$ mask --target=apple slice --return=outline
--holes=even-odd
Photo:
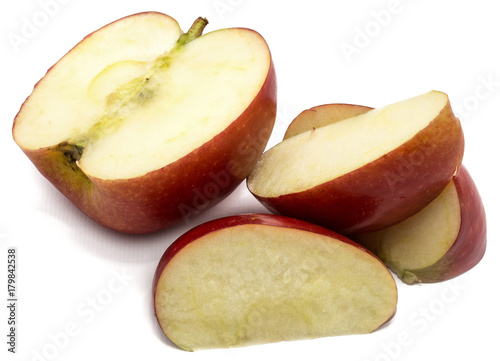
[[[87,36],[50,69],[22,106],[14,121],[13,137],[39,171],[82,211],[105,227],[128,233],[143,233],[157,231],[183,219],[187,220],[221,201],[245,179],[265,148],[274,124],[276,109],[276,79],[269,49],[263,38],[254,31],[242,28],[224,29],[201,35],[208,21],[199,17],[187,33],[183,33],[175,20],[165,14],[149,12],[128,16],[112,23]]]
[[[462,127],[452,111],[447,95],[437,90],[340,121],[298,134],[283,141],[264,153],[247,180],[248,190],[272,212],[312,222],[332,229],[344,234],[354,234],[379,230],[398,223],[421,210],[442,192],[451,179],[462,160],[464,145]]]
[[[457,175],[439,196],[420,212],[398,224],[377,232],[358,235],[355,239],[371,250],[406,283],[431,282],[445,281],[460,275],[473,268],[483,257],[486,247],[486,216],[480,195],[470,175],[463,165]]]
[[[370,252],[358,244],[330,230],[301,221],[281,216],[260,214],[246,214],[218,219],[193,228],[175,241],[166,251],[159,262],[154,278],[154,304],[156,316],[161,327],[170,340],[185,350],[234,347],[255,344],[349,334],[370,333],[389,320],[395,313],[397,301],[397,288],[393,277],[384,264]]]
[[[302,112],[291,122],[286,131],[284,136],[284,140],[300,133],[314,129],[362,114],[374,108],[350,104],[335,103],[333,104],[326,104],[310,108]]]

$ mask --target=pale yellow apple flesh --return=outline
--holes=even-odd
[[[207,234],[185,246],[169,261],[163,270],[156,286],[155,299],[156,316],[164,332],[178,346],[187,350],[233,347],[264,343],[339,335],[370,333],[391,318],[396,309],[397,291],[394,280],[384,265],[373,255],[358,247],[325,235],[297,229],[264,225],[247,224],[221,229]]]
[[[358,235],[356,239],[376,254],[392,269],[401,277],[411,283],[411,271],[425,268],[434,264],[442,258],[454,244],[460,231],[461,221],[460,203],[454,182],[451,182],[439,196],[420,212],[396,225],[380,231],[371,233]]]
[[[147,15],[130,17],[109,25],[105,32],[100,32],[82,42],[57,63],[39,83],[17,116],[13,132],[16,142],[25,149],[32,150],[49,147],[74,148],[72,153],[79,168],[88,176],[106,180],[138,177],[176,161],[220,133],[247,108],[262,87],[268,73],[270,57],[267,45],[257,33],[244,29],[226,29],[209,33],[189,42],[182,41],[180,28],[174,20],[167,16],[151,13]],[[104,45],[107,51],[101,51]]]
[[[284,194],[297,193],[327,182],[360,168],[392,151],[407,142],[434,120],[447,105],[448,97],[444,93],[434,91],[381,108],[375,109],[351,118],[298,134],[281,142],[263,155],[250,175],[248,181],[249,190],[260,197],[277,197]]]

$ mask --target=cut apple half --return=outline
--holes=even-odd
[[[470,175],[463,165],[458,173],[441,194],[420,212],[398,224],[377,232],[358,235],[355,240],[361,243],[371,250],[378,256],[406,283],[435,282],[444,281],[458,276],[468,271],[478,264],[485,252],[486,246],[486,217],[483,205],[478,191]]]
[[[201,35],[208,21],[198,18],[189,31],[184,34],[174,19],[161,13],[150,12],[132,15],[111,23],[86,37],[49,70],[22,106],[14,122],[13,133],[14,139],[42,173],[78,207],[99,223],[116,230],[133,233],[151,232],[209,208],[230,193],[248,174],[266,145],[274,123],[276,103],[276,80],[269,49],[263,38],[256,31],[240,28],[224,29]]]
[[[286,139],[264,153],[247,180],[248,189],[272,212],[316,223],[344,234],[351,234],[382,229],[397,223],[418,212],[440,194],[452,178],[461,162],[464,145],[463,133],[458,119],[453,115],[447,95],[436,90],[425,94],[380,108],[370,110],[362,114],[306,131]]]
[[[182,349],[191,350],[234,347],[265,343],[340,335],[371,333],[389,320],[396,313],[397,291],[394,279],[384,264],[363,247],[330,230],[298,220],[274,215],[249,214],[223,218],[203,224],[185,233],[169,247],[159,262],[154,279],[154,302],[156,317],[165,334]]]

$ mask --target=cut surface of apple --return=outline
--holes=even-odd
[[[184,205],[198,211],[214,204],[244,179],[257,160],[247,154],[261,154],[274,124],[276,101],[275,73],[267,44],[257,32],[244,28],[224,29],[201,35],[208,21],[198,18],[189,31],[184,34],[175,20],[161,13],[150,12],[132,15],[111,23],[86,37],[49,70],[23,105],[14,121],[13,138],[43,174],[82,210],[100,223],[118,230],[141,233],[164,228],[171,220],[183,218],[178,206]],[[192,202],[198,188],[207,201],[197,209]]]
[[[398,224],[380,231],[356,236],[356,240],[371,250],[378,256],[406,283],[435,282],[447,280],[460,275],[474,267],[483,257],[486,247],[486,216],[479,193],[470,175],[463,165],[457,175],[439,196],[420,212]]]
[[[304,132],[286,139],[263,154],[247,181],[248,189],[272,212],[313,222],[346,234],[351,234],[382,229],[399,222],[419,211],[434,199],[448,184],[461,162],[464,145],[463,133],[459,121],[453,114],[446,94],[436,91],[431,92]]]
[[[381,261],[361,246],[334,232],[302,221],[274,215],[249,214],[223,218],[200,225],[183,235],[168,248],[159,263],[154,280],[154,298],[155,312],[160,325],[170,340],[185,350],[234,347],[273,342],[339,335],[370,333],[389,320],[395,313],[397,301],[397,289],[392,275]]]
[[[330,124],[365,113],[373,108],[364,106],[349,104],[333,103],[335,104],[327,104],[313,107],[302,112],[291,122],[286,131],[284,136],[284,140],[300,133],[321,127]]]

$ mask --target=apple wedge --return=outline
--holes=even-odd
[[[331,104],[326,104],[310,108],[302,112],[291,122],[286,131],[283,140],[303,132],[312,130],[330,124],[353,117],[357,115],[365,113],[374,108],[359,105],[336,103]]]
[[[461,163],[464,147],[464,140],[461,125],[453,113],[447,95],[436,90],[381,108],[374,109],[362,114],[298,134],[281,142],[263,154],[247,180],[248,189],[258,200],[272,212],[304,220],[324,226],[343,234],[352,234],[376,231],[398,223],[421,210],[442,192],[453,176]]]
[[[305,222],[276,215],[248,214],[217,219],[193,228],[175,241],[166,251],[159,262],[153,281],[155,314],[162,329],[172,342],[186,350],[235,347],[289,340],[306,339],[338,335],[371,333],[395,315],[397,300],[397,288],[393,277],[384,264],[370,252],[358,244],[330,230]]]
[[[102,225],[121,232],[144,233],[157,231],[183,219],[186,221],[220,201],[245,179],[263,151],[273,128],[276,110],[276,78],[269,49],[263,38],[255,31],[241,28],[224,29],[201,35],[207,23],[206,19],[198,18],[188,32],[183,33],[174,19],[162,13],[148,12],[128,16],[101,28],[82,40],[49,70],[24,103],[14,121],[12,137],[43,175],[83,212]]]
[[[436,282],[448,280],[469,271],[482,259],[486,248],[486,216],[480,195],[469,173],[463,165],[458,173],[441,194],[420,212],[398,224],[383,230],[372,233],[357,235],[355,240],[361,243],[371,250],[406,283],[410,284],[424,282]]]

